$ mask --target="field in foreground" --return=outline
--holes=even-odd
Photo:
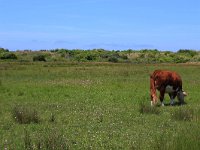
[[[18,63],[0,62],[0,149],[85,149],[200,149],[200,95],[199,91],[200,87],[200,65],[186,65],[182,64],[176,65],[146,65],[99,63],[44,63]],[[167,69],[176,71],[182,76],[184,89],[188,94],[186,100],[187,104],[183,106],[149,107],[150,103],[149,94],[149,73],[156,69]],[[164,103],[169,104],[169,98],[166,94]]]

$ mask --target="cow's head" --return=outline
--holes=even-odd
[[[182,104],[186,103],[184,101],[184,97],[188,95],[187,94],[185,91],[181,90],[177,92],[177,97],[180,103]]]
[[[157,102],[157,98],[156,94],[151,94],[151,106],[155,105]]]

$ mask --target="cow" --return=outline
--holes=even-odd
[[[178,98],[180,104],[184,104],[184,97],[187,95],[186,92],[183,91],[182,86],[182,80],[180,76],[180,75],[173,71],[163,70],[155,70],[150,76],[150,86],[151,104],[152,106],[156,104],[157,102],[157,98],[156,91],[157,89],[160,93],[160,94],[159,98],[162,106],[164,106],[164,102],[163,101],[165,93],[168,93],[170,98],[170,104],[173,105],[174,105],[174,100],[177,95],[177,99]]]

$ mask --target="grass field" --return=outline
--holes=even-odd
[[[107,63],[82,63],[42,62],[28,63],[6,62],[0,62],[0,149],[82,149],[172,149],[200,149],[200,69],[200,65],[189,65],[183,64],[175,65],[171,64],[165,65],[141,65],[129,64]],[[150,107],[149,88],[149,73],[156,69],[167,69],[176,71],[182,76],[184,89],[188,94],[186,100],[187,104],[183,106]],[[164,103],[169,104],[169,98],[166,94]]]

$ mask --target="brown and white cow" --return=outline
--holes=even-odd
[[[155,70],[150,76],[150,85],[151,101],[151,105],[155,105],[157,102],[157,98],[156,91],[157,89],[160,93],[159,99],[160,99],[162,106],[164,106],[163,100],[164,98],[165,93],[168,93],[170,97],[170,104],[172,105],[174,104],[174,100],[177,95],[178,101],[179,99],[180,104],[183,104],[184,102],[184,97],[187,95],[186,92],[183,91],[182,86],[182,80],[180,76],[176,72],[164,70]]]

